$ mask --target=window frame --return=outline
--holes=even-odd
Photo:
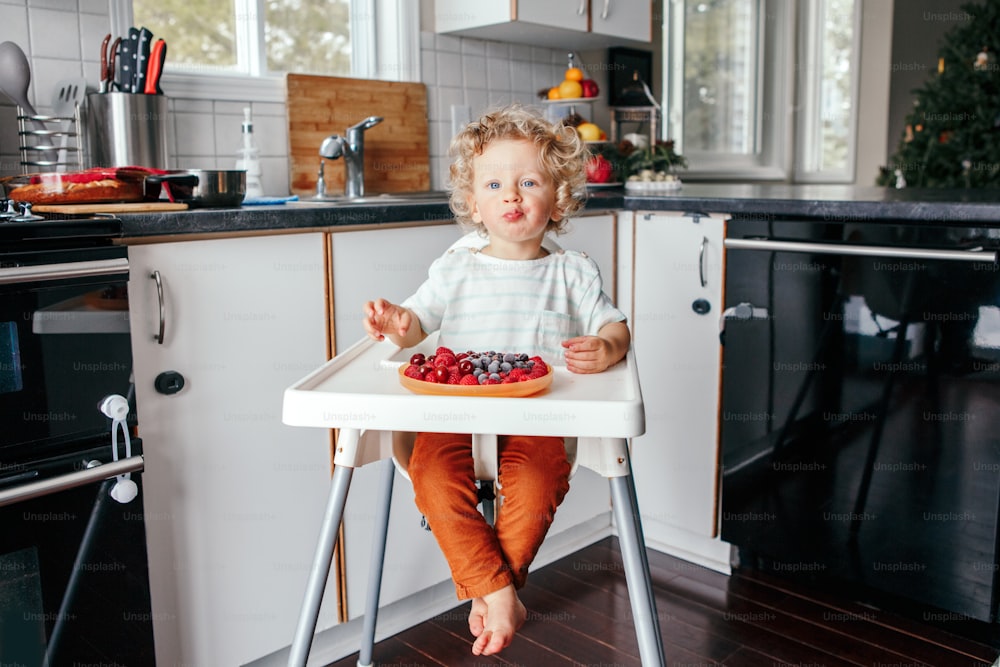
[[[418,81],[420,76],[419,5],[409,0],[351,0],[351,16],[352,54],[351,77],[403,81]],[[237,28],[250,41],[239,41],[237,48],[244,51],[240,56],[253,63],[249,74],[182,71],[173,73],[167,67],[161,78],[162,87],[174,98],[231,101],[285,102],[285,75],[259,73],[262,61],[259,45],[263,39],[263,22],[242,21]],[[109,0],[111,27],[113,34],[125,34],[135,22],[131,0]],[[240,15],[259,17],[264,15],[263,0],[235,0],[240,4],[253,9]]]
[[[709,153],[686,151],[683,143],[684,73],[684,20],[686,0],[666,0],[669,7],[665,14],[663,39],[668,46],[664,51],[665,60],[663,88],[666,92],[664,104],[666,118],[663,124],[664,139],[673,139],[678,151],[689,159],[689,167],[684,174],[689,178],[703,180],[730,180],[734,179],[779,180],[787,177],[789,165],[788,149],[791,139],[790,123],[783,122],[784,113],[791,105],[793,86],[789,84],[794,74],[794,64],[788,54],[794,41],[794,8],[780,0],[761,0],[756,23],[758,27],[757,54],[759,71],[757,78],[755,131],[758,150],[755,154]]]
[[[799,3],[789,3],[782,0],[762,0],[757,30],[763,31],[763,39],[758,38],[759,62],[757,117],[758,151],[755,155],[714,154],[685,151],[683,146],[684,60],[684,15],[686,3],[698,0],[664,0],[663,57],[664,122],[661,139],[674,139],[678,151],[688,157],[689,165],[684,177],[694,180],[790,181],[812,183],[849,183],[854,181],[857,169],[858,148],[857,144],[861,81],[860,66],[862,32],[863,0],[855,0],[852,54],[852,102],[848,142],[848,163],[843,169],[811,170],[806,168],[805,158],[813,147],[806,144],[817,136],[806,115],[817,113],[818,97],[808,93],[815,89],[822,73],[808,67],[797,67],[795,62],[809,62],[802,55],[814,53],[820,46],[810,37],[810,21],[814,21],[816,0],[806,0],[807,9],[800,11]]]
[[[794,176],[796,182],[811,183],[852,183],[856,180],[858,147],[857,143],[860,99],[861,59],[863,0],[854,0],[853,13],[853,34],[850,59],[851,83],[851,110],[848,122],[847,163],[843,167],[831,169],[812,168],[810,164],[816,154],[822,152],[822,137],[818,129],[822,122],[821,97],[820,92],[822,75],[816,73],[817,68],[802,66],[798,84],[800,88],[796,128],[797,144]],[[802,11],[800,23],[800,45],[799,62],[811,63],[818,62],[822,42],[813,37],[822,31],[820,10],[827,0],[810,0]]]

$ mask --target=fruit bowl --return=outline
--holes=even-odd
[[[530,396],[541,392],[548,388],[553,379],[553,370],[550,364],[546,364],[547,372],[544,376],[528,380],[503,384],[469,385],[433,383],[406,376],[404,372],[409,363],[400,364],[398,371],[400,385],[414,393],[428,395],[460,396],[517,397]]]

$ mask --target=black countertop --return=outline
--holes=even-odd
[[[670,194],[651,196],[626,194],[624,189],[597,190],[590,194],[586,210],[680,211],[691,213],[719,213],[751,219],[801,218],[805,220],[873,222],[918,221],[1000,227],[1000,190],[953,190],[861,188],[847,186],[809,185],[685,184],[681,190]],[[122,214],[124,238],[136,238],[196,234],[224,234],[317,229],[346,226],[400,223],[450,221],[452,217],[446,205],[417,201],[411,203],[308,205],[302,203],[265,206],[246,206],[235,209],[196,209],[182,212]]]

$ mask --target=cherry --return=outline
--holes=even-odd
[[[458,368],[461,374],[468,374],[472,372],[473,365],[468,359],[463,358],[459,361]]]
[[[443,366],[439,366],[434,369],[434,373],[439,383],[447,383],[449,376],[449,372],[447,368]]]
[[[410,359],[410,363],[417,366],[420,366],[424,364],[426,360],[425,355],[421,353],[414,353]]]

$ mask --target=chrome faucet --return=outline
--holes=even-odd
[[[364,131],[370,129],[384,120],[379,116],[371,116],[347,129],[345,138],[338,135],[331,135],[324,140],[319,151],[321,157],[327,159],[335,159],[342,156],[345,162],[345,196],[349,198],[364,196]],[[317,194],[326,187],[318,182],[317,187]],[[322,181],[322,172],[318,178]]]

